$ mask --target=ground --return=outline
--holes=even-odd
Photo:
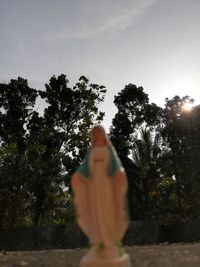
[[[200,243],[195,243],[193,244],[164,244],[160,245],[140,246],[134,246],[125,248],[127,252],[130,255],[132,264],[133,267],[200,267]],[[30,267],[78,267],[78,263],[80,259],[87,251],[86,249],[75,249],[71,250],[52,250],[34,251],[12,252],[8,252],[2,251],[0,254],[0,267],[23,267],[21,266]]]

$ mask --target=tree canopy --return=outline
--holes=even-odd
[[[69,86],[69,81],[65,74],[57,76],[53,75],[45,86],[44,90],[40,90],[29,87],[27,80],[22,78],[13,79],[8,83],[0,83],[0,228],[8,228],[23,225],[60,223],[75,222],[70,183],[71,176],[79,165],[89,145],[89,132],[94,125],[102,122],[105,114],[99,108],[100,104],[104,101],[106,90],[105,86],[91,83],[87,77],[81,76],[78,81],[73,87]],[[113,99],[117,109],[108,133],[118,153],[126,172],[129,185],[128,198],[130,218],[134,220],[145,219],[155,219],[172,221],[182,218],[199,217],[200,210],[200,105],[194,105],[194,100],[187,96],[182,97],[176,96],[170,99],[166,98],[165,107],[160,107],[154,103],[150,103],[148,94],[146,94],[143,88],[130,83],[123,88]],[[39,113],[35,102],[42,98],[46,103],[45,111]],[[194,106],[189,110],[184,108],[185,103],[190,103]]]
[[[0,135],[1,144],[0,151],[0,189],[2,201],[13,194],[22,196],[20,201],[21,205],[18,212],[23,211],[20,216],[16,216],[22,223],[31,222],[35,224],[41,223],[47,219],[49,212],[57,216],[55,211],[50,212],[48,199],[55,199],[57,202],[57,196],[64,196],[60,201],[60,208],[66,211],[67,199],[71,201],[69,192],[70,177],[80,163],[83,155],[89,145],[89,131],[94,124],[102,121],[104,113],[98,110],[98,105],[103,101],[106,90],[103,86],[89,83],[89,78],[82,76],[73,88],[68,87],[68,81],[65,75],[51,77],[49,83],[45,85],[46,90],[43,91],[30,88],[26,80],[20,78],[13,80],[8,84],[0,84],[0,109],[1,107],[0,118],[1,122]],[[43,98],[48,105],[45,109],[43,115],[39,114],[35,107],[37,97]],[[4,222],[0,222],[0,225],[7,221],[13,221],[7,217],[12,215],[5,206],[1,206],[1,218],[5,218]],[[22,208],[24,202],[25,208]]]

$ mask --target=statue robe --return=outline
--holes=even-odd
[[[77,171],[81,176],[79,185],[74,189],[75,197],[75,204],[77,215],[79,225],[88,237],[91,243],[95,245],[102,244],[108,247],[112,246],[122,239],[127,228],[128,224],[128,217],[126,205],[126,186],[117,182],[114,175],[119,171],[125,172],[124,171],[120,161],[114,149],[110,146],[95,146],[97,147],[90,148],[83,161]]]

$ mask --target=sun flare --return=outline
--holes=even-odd
[[[182,107],[184,111],[191,111],[193,107],[193,104],[188,102],[184,103]]]

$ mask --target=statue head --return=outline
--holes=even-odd
[[[92,146],[100,146],[109,145],[109,140],[107,135],[106,134],[104,127],[100,125],[96,125],[98,126],[94,126],[90,133],[91,138],[91,142]]]

